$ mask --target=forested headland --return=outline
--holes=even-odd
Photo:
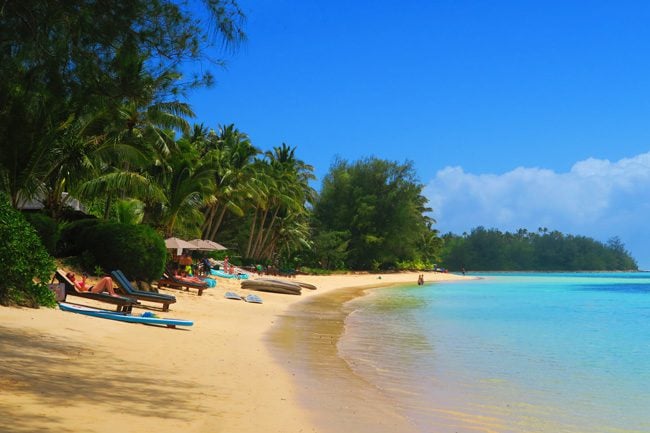
[[[521,229],[514,233],[477,227],[468,234],[456,235],[450,233],[443,236],[443,246],[441,257],[446,266],[452,269],[464,269],[476,271],[595,271],[618,270],[638,270],[637,264],[618,237],[614,237],[603,243],[588,237],[576,235],[569,235],[539,227],[538,232],[530,232],[525,229]]]

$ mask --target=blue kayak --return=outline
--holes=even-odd
[[[211,269],[210,272],[211,275],[216,276],[221,278],[234,279],[248,279],[248,275],[246,274],[241,273],[235,274],[230,274],[220,270]]]
[[[122,312],[110,311],[104,310],[61,302],[58,307],[64,311],[100,318],[125,322],[146,324],[153,325],[161,325],[173,328],[177,326],[192,326],[193,322],[188,320],[156,317],[152,312],[146,312],[141,315],[134,315]]]

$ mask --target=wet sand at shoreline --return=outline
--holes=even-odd
[[[289,309],[280,322],[269,332],[269,342],[275,356],[297,378],[298,396],[301,404],[308,408],[322,432],[332,432],[353,431],[358,433],[369,432],[378,433],[399,431],[405,433],[416,431],[410,422],[395,410],[391,401],[371,384],[355,374],[345,360],[339,356],[337,344],[345,330],[345,320],[350,311],[346,306],[347,302],[366,293],[366,289],[356,287],[355,289],[334,291],[311,299]]]

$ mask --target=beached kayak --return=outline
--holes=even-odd
[[[301,287],[297,284],[276,280],[249,280],[241,283],[241,287],[245,289],[276,293],[296,295],[301,295]]]

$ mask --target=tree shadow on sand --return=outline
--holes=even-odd
[[[103,405],[110,413],[187,421],[191,420],[201,408],[199,400],[217,398],[210,390],[202,389],[197,383],[178,380],[168,372],[158,371],[143,363],[133,363],[61,338],[40,334],[36,331],[24,331],[0,326],[0,417],[3,433],[52,432],[64,433],[78,431],[78,426],[64,424],[64,420],[57,416],[57,409],[84,403]],[[19,402],[26,398],[36,403],[39,408],[38,414],[23,408]],[[201,389],[197,393],[184,398],[175,398],[179,390],[189,392]]]

